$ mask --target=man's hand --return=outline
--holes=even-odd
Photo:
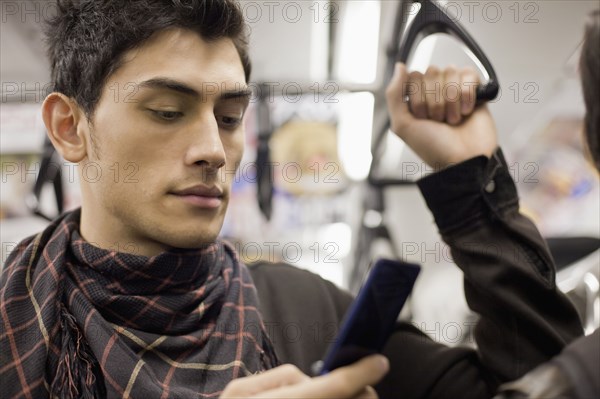
[[[281,366],[257,375],[237,379],[228,384],[220,398],[225,399],[257,398],[264,399],[364,399],[377,399],[377,395],[371,386],[379,382],[388,371],[389,363],[385,357],[378,355],[373,355],[365,358],[351,365],[337,369],[323,376],[311,378],[304,374],[294,366],[289,364]]]
[[[479,80],[477,73],[471,69],[458,70],[452,67],[442,70],[435,67],[429,67],[425,74],[417,72],[408,73],[404,64],[398,63],[394,75],[386,91],[388,107],[391,118],[391,130],[416,152],[426,163],[435,168],[443,168],[480,155],[491,156],[497,147],[496,129],[492,118],[486,106],[475,107],[475,90]]]

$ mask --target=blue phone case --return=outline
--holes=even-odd
[[[421,268],[417,265],[394,260],[380,259],[373,266],[364,285],[346,313],[336,340],[332,343],[320,368],[315,374],[323,375],[335,369],[355,362],[366,356],[381,352],[394,327],[400,312],[411,292]]]

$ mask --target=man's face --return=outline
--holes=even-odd
[[[142,46],[125,54],[124,61],[106,82],[89,127],[83,120],[78,127],[87,131],[87,159],[80,164],[83,201],[81,230],[84,238],[102,247],[110,247],[151,256],[171,247],[196,248],[214,240],[220,231],[227,206],[234,173],[242,157],[244,141],[242,118],[248,104],[248,93],[242,63],[232,41],[228,39],[207,42],[194,32],[180,28],[159,33]]]

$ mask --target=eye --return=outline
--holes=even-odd
[[[174,111],[152,110],[150,110],[154,115],[161,119],[165,121],[174,121],[178,119],[183,116],[183,112]]]
[[[217,120],[220,125],[226,129],[234,129],[238,127],[241,124],[242,118],[237,117],[225,116],[217,116]]]

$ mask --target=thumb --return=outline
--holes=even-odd
[[[348,397],[353,397],[360,393],[367,386],[371,386],[375,385],[386,375],[389,370],[389,362],[387,358],[379,354],[366,357],[348,366],[336,369],[324,376],[316,377],[324,382],[327,381],[326,385],[332,389],[331,395],[337,393],[334,388],[344,386],[350,390],[345,392]]]
[[[396,119],[400,119],[408,114],[410,115],[408,106],[408,102],[404,99],[408,93],[409,85],[409,76],[405,63],[396,63],[393,76],[386,90],[386,96],[388,108],[392,120]]]
[[[372,355],[350,365],[336,369],[326,375],[320,376],[293,386],[286,386],[257,395],[260,399],[305,398],[328,398],[347,399],[354,398],[363,392],[367,386],[374,385],[382,379],[389,370],[389,363],[387,359],[380,355]]]

